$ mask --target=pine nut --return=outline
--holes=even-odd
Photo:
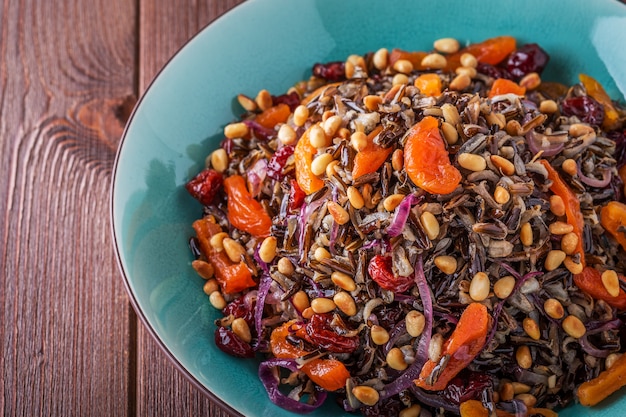
[[[490,158],[491,162],[505,175],[510,176],[515,174],[515,168],[514,164],[507,159],[502,157],[498,155],[491,155]]]
[[[319,297],[312,300],[311,303],[311,309],[317,314],[321,314],[328,313],[332,311],[336,308],[334,301],[328,298]]]
[[[365,202],[362,195],[361,194],[357,188],[353,186],[349,186],[351,187],[348,187],[347,192],[348,199],[350,203],[354,208],[358,210],[362,208],[364,206]]]
[[[457,107],[449,103],[445,103],[441,107],[442,114],[446,122],[450,124],[454,127],[460,123],[460,117]]]
[[[396,61],[395,61],[393,65],[393,69],[398,72],[401,73],[406,74],[410,74],[413,70],[413,64],[408,60],[404,59],[400,59]]]
[[[316,156],[313,160],[311,164],[311,171],[314,175],[319,176],[325,173],[328,164],[334,160],[332,154],[328,153],[323,153],[320,155]]]
[[[615,363],[622,355],[622,353],[612,353],[608,355],[605,360],[605,365],[606,369],[610,369]]]
[[[309,130],[309,141],[311,145],[317,149],[321,149],[326,147],[330,145],[330,140],[328,140],[323,128],[318,124],[314,124]]]
[[[533,243],[534,238],[533,237],[533,232],[530,223],[526,222],[521,226],[520,233],[520,240],[524,246],[531,246]]]
[[[517,394],[522,394],[530,392],[531,388],[529,385],[522,383],[514,381],[511,384],[513,388],[514,394],[519,395]]]
[[[541,83],[541,79],[539,75],[535,72],[531,72],[526,75],[519,81],[519,85],[522,87],[526,88],[528,90],[533,90],[537,88]]]
[[[250,329],[247,323],[244,319],[239,317],[234,319],[231,325],[232,331],[242,340],[247,343],[251,342],[252,338]]]
[[[470,283],[469,292],[470,297],[475,301],[479,302],[485,300],[489,296],[490,286],[490,282],[489,278],[487,274],[483,272],[477,272],[472,279]]]
[[[352,134],[350,138],[350,143],[353,148],[358,152],[362,151],[363,150],[367,147],[368,143],[367,135],[363,132],[357,131]]]
[[[585,124],[579,123],[575,123],[571,125],[570,126],[568,132],[572,137],[579,137],[584,135],[587,134],[595,133],[595,130],[590,126]]]
[[[458,75],[466,75],[471,79],[475,78],[477,74],[477,70],[475,68],[471,67],[470,67],[461,66],[456,68],[455,73]]]
[[[339,165],[339,161],[335,160],[333,160],[326,166],[325,173],[328,178],[334,177],[337,173],[337,169]]]
[[[392,194],[383,200],[383,207],[385,210],[390,212],[395,210],[396,207],[401,203],[405,196],[406,195],[400,194]]]
[[[562,327],[565,332],[569,335],[574,338],[579,338],[585,335],[586,331],[585,325],[583,323],[579,318],[573,315],[568,315],[562,322]]]
[[[305,291],[301,290],[294,294],[292,298],[292,302],[294,306],[298,311],[302,313],[306,308],[310,307],[310,303],[309,298]]]
[[[557,300],[553,298],[548,298],[544,303],[544,309],[547,315],[555,319],[560,319],[564,316],[565,312],[563,307],[561,303]]]
[[[394,171],[398,172],[402,170],[404,165],[404,154],[402,149],[397,149],[393,152],[392,157],[392,167]]]
[[[284,257],[281,257],[277,263],[277,268],[280,273],[288,277],[290,277],[294,272],[294,268],[292,263],[288,258]]]
[[[544,268],[548,271],[552,271],[559,267],[563,262],[565,260],[566,256],[565,252],[558,250],[551,250],[547,255],[544,264]]]
[[[506,117],[503,115],[505,114],[492,112],[485,116],[487,121],[489,125],[493,125],[498,126],[499,129],[504,129],[506,126]]]
[[[388,57],[389,53],[387,49],[385,48],[379,48],[374,54],[372,58],[372,61],[375,68],[382,71],[383,70],[387,67],[388,63]]]
[[[342,118],[341,117],[337,115],[333,115],[324,121],[323,128],[324,131],[327,137],[333,137],[341,126],[342,122]]]
[[[388,341],[390,336],[386,329],[378,325],[372,325],[371,329],[370,330],[370,335],[373,343],[377,345],[384,345]]]
[[[564,235],[573,232],[573,225],[564,222],[558,221],[549,225],[549,230],[551,234],[556,235]]]
[[[456,128],[451,124],[447,122],[443,122],[441,126],[441,129],[443,133],[445,139],[448,144],[453,145],[457,143],[458,139],[458,132]]]
[[[460,58],[460,62],[462,66],[476,68],[478,64],[478,62],[476,58],[473,54],[469,53],[463,53]]]
[[[399,416],[400,417],[419,417],[421,413],[421,406],[418,404],[414,404],[400,411]]]
[[[617,273],[613,270],[605,270],[601,276],[602,282],[605,288],[609,294],[613,297],[617,297],[620,293],[619,279]]]
[[[436,218],[431,212],[425,211],[420,216],[420,221],[423,228],[425,232],[430,240],[435,240],[439,235],[440,230],[440,226]]]
[[[406,314],[405,321],[407,332],[411,337],[419,337],[422,333],[425,327],[425,316],[420,312],[416,310],[411,310]]]
[[[509,191],[505,188],[499,185],[495,188],[494,195],[494,199],[497,203],[502,204],[506,204],[510,199],[510,195]]]
[[[327,202],[327,207],[329,212],[337,224],[341,225],[346,224],[350,219],[348,212],[340,205],[332,201]]]
[[[428,349],[428,358],[433,362],[437,363],[441,359],[443,342],[443,336],[439,333],[435,333],[432,337]]]
[[[529,393],[523,393],[516,395],[514,398],[523,402],[527,408],[531,408],[535,406],[537,402],[537,400],[535,396]]]
[[[583,267],[582,263],[578,262],[575,262],[571,256],[567,256],[563,262],[564,266],[573,274],[575,275],[581,273],[582,273],[584,267]]]
[[[321,261],[324,259],[328,259],[332,258],[330,252],[326,249],[320,246],[315,249],[314,253],[314,257],[317,261]]]
[[[457,156],[457,159],[460,166],[471,171],[477,172],[485,170],[486,166],[486,162],[484,158],[480,155],[473,154],[469,153],[462,153]]]
[[[443,55],[436,53],[432,53],[427,55],[423,58],[421,62],[421,66],[430,69],[442,69],[448,64],[446,59]]]
[[[311,307],[308,307],[303,310],[301,314],[304,319],[311,319],[315,313],[314,312]]]
[[[528,336],[535,340],[539,340],[541,336],[541,333],[539,327],[537,323],[534,319],[528,317],[523,320],[523,328],[525,332],[526,332]]]
[[[442,38],[435,40],[433,45],[435,50],[443,53],[450,54],[455,53],[460,49],[460,45],[457,39],[451,38]]]
[[[468,75],[464,74],[459,74],[450,82],[449,87],[451,90],[458,91],[462,91],[469,87],[471,83],[471,79]]]
[[[211,165],[215,171],[222,173],[228,168],[229,161],[228,156],[225,149],[219,148],[211,153]]]
[[[223,296],[220,291],[213,291],[209,296],[209,300],[212,306],[217,309],[221,310],[225,308],[227,304]]]
[[[242,122],[238,122],[236,123],[232,123],[224,127],[224,136],[227,138],[232,139],[245,137],[249,132],[248,126]]]
[[[213,277],[214,273],[214,269],[213,265],[205,261],[197,259],[192,262],[192,266],[199,276],[205,279],[209,279]]]
[[[401,371],[405,370],[408,366],[404,358],[403,352],[397,347],[394,347],[387,353],[386,358],[387,363],[392,369]]]
[[[212,278],[206,281],[203,287],[203,291],[208,295],[212,294],[214,292],[219,291],[219,285],[217,281],[217,280]]]
[[[277,240],[275,236],[270,236],[265,238],[261,244],[259,248],[258,254],[261,260],[266,263],[271,263],[276,255],[277,244]]]
[[[494,294],[499,298],[502,299],[509,297],[513,290],[516,282],[514,276],[506,276],[497,280],[493,287]]]
[[[285,145],[291,145],[296,142],[297,136],[293,128],[287,124],[282,124],[278,131],[277,136],[281,143]]]
[[[516,354],[516,360],[519,366],[524,369],[529,369],[532,365],[532,358],[529,347],[524,344],[517,349]]]
[[[561,250],[568,255],[574,254],[577,248],[578,243],[579,239],[577,233],[571,232],[564,235],[561,240]]]
[[[442,255],[434,258],[434,263],[444,274],[450,275],[456,272],[457,266],[457,261],[455,257],[446,255]]]
[[[305,123],[309,116],[309,109],[304,105],[300,105],[294,110],[293,117],[293,121],[295,125],[299,127],[304,126]]]
[[[514,391],[511,383],[509,382],[504,382],[500,387],[499,393],[501,402],[502,401],[509,401],[513,399],[514,397]]]
[[[379,400],[379,394],[374,388],[367,386],[357,386],[352,389],[352,393],[355,397],[358,400],[362,403],[366,405],[371,406],[375,405]]]
[[[348,316],[354,316],[357,312],[357,308],[354,300],[351,295],[347,292],[343,291],[339,291],[334,295],[333,300],[337,308],[341,311]]]
[[[578,169],[576,161],[572,159],[567,159],[565,160],[564,160],[561,166],[562,170],[568,174],[572,176],[578,175],[577,174]]]
[[[401,73],[397,73],[392,79],[392,84],[393,86],[400,85],[405,85],[409,83],[409,79],[406,74]]]
[[[255,101],[249,97],[244,95],[245,94],[238,94],[237,99],[239,103],[246,111],[251,112],[255,111],[257,109],[257,105]]]
[[[554,113],[558,110],[558,107],[557,103],[553,100],[548,99],[550,100],[542,100],[539,106],[539,111],[543,113],[549,114],[553,114]]]
[[[271,95],[268,90],[264,89],[263,89],[258,92],[258,93],[255,99],[255,101],[257,104],[258,108],[262,110],[266,110],[271,107],[272,107],[273,103]]]
[[[334,271],[331,275],[332,282],[340,288],[346,291],[350,292],[356,290],[356,284],[353,278],[346,274],[338,271]]]
[[[550,204],[550,211],[555,215],[559,217],[564,216],[565,214],[565,205],[563,201],[562,197],[561,197],[557,195],[552,195],[549,200]]]
[[[383,100],[382,97],[375,95],[368,95],[363,98],[363,103],[364,105],[367,110],[374,111],[378,110],[378,106],[382,104]]]
[[[217,251],[219,251],[223,250],[223,239],[228,238],[228,234],[224,232],[220,232],[215,234],[210,238],[209,242],[212,247]]]
[[[242,261],[242,257],[245,257],[246,252],[243,246],[239,243],[233,239],[228,237],[223,239],[222,244],[225,252],[231,261],[237,263]]]

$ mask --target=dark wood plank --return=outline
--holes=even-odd
[[[243,0],[213,0],[172,2],[168,0],[141,0],[140,5],[140,75],[139,79],[140,91],[144,91],[160,69],[183,44],[207,24]],[[137,327],[137,416],[207,416],[226,417],[230,415],[212,402],[199,390],[194,387],[170,362],[140,323]]]
[[[0,11],[0,160],[2,175],[0,182],[0,279],[0,414],[7,416],[126,416],[128,409],[130,309],[117,268],[109,230],[109,187],[115,151],[129,110],[134,104],[136,55],[136,3],[123,0],[87,2],[74,0],[63,1],[3,1]]]

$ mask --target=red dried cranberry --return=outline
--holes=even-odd
[[[459,375],[451,380],[446,388],[442,392],[443,396],[451,402],[457,404],[474,399],[480,399],[483,392],[491,387],[492,387],[492,379],[488,374],[476,372],[467,372],[462,375]]]
[[[583,122],[596,125],[600,125],[604,118],[604,106],[594,99],[588,96],[582,96],[578,97],[571,97],[562,101],[561,106],[561,111],[564,116],[576,116]]]
[[[345,336],[344,334],[350,331],[338,315],[324,314],[313,314],[311,320],[306,324],[305,328],[308,339],[307,341],[315,346],[331,352],[340,353],[350,353],[356,350],[359,345],[359,336]]]
[[[538,45],[534,43],[530,44],[525,44],[509,55],[504,64],[504,68],[516,79],[519,79],[532,72],[541,73],[549,61],[549,55]]]
[[[254,357],[254,351],[250,345],[242,340],[231,330],[220,325],[215,332],[215,342],[219,349],[232,356],[243,358],[250,358]]]
[[[312,71],[313,75],[317,77],[322,78],[328,81],[340,81],[345,80],[345,63],[342,61],[336,61],[323,64],[321,63],[316,63],[313,67]]]
[[[220,173],[212,169],[206,169],[202,171],[186,184],[185,187],[192,197],[196,198],[202,205],[210,205],[221,187],[224,179]]]
[[[297,108],[300,103],[300,97],[297,92],[293,91],[290,93],[277,96],[272,96],[272,102],[273,106],[280,104],[287,104],[292,112]]]
[[[371,260],[368,267],[368,272],[371,278],[382,288],[399,293],[407,291],[414,283],[413,277],[398,276],[393,273],[392,266],[392,259],[390,256],[376,255]]]
[[[241,296],[228,303],[224,309],[222,309],[222,313],[225,317],[231,315],[235,318],[243,318],[252,330],[254,327],[254,303],[246,303],[246,299],[245,296]]]
[[[498,67],[485,63],[479,62],[477,66],[477,72],[481,73],[490,77],[497,79],[497,78],[512,79],[511,74],[504,68]]]
[[[300,187],[295,179],[290,179],[290,183],[289,202],[288,207],[290,211],[294,211],[300,209],[300,208],[304,202],[306,195]]]
[[[283,170],[286,163],[288,159],[294,152],[295,147],[291,145],[287,145],[278,149],[273,155],[269,161],[267,168],[267,175],[271,178],[275,180],[280,181],[284,176]]]

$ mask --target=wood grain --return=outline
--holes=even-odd
[[[161,68],[181,46],[206,25],[231,8],[242,2],[242,0],[221,0],[172,2],[168,0],[141,0],[140,5],[140,68],[139,81],[140,91],[144,91]],[[199,390],[194,387],[170,362],[140,323],[137,327],[137,416],[207,416],[226,417],[231,415],[212,402]]]
[[[136,4],[123,0],[69,1],[61,2],[41,1],[5,1],[0,9],[0,158],[2,177],[0,184],[0,278],[0,339],[2,344],[0,390],[0,409],[5,416],[36,416],[127,415],[129,400],[129,336],[130,308],[115,263],[109,229],[109,185],[114,157],[127,112],[136,94]]]

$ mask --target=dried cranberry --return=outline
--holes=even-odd
[[[251,329],[254,328],[254,302],[247,303],[245,296],[241,296],[228,303],[227,305],[222,311],[222,313],[225,317],[231,315],[235,318],[243,318],[247,323]]]
[[[223,181],[222,175],[218,172],[212,169],[206,169],[202,171],[186,184],[185,187],[192,197],[196,198],[201,204],[206,205],[211,204],[215,196],[221,188]]]
[[[323,64],[321,63],[316,63],[313,67],[312,72],[314,76],[325,79],[328,81],[341,81],[345,79],[345,63],[342,61],[336,61]]]
[[[250,345],[242,340],[231,330],[220,325],[215,332],[215,342],[219,349],[232,356],[243,358],[250,358],[254,357],[254,351]]]
[[[267,168],[267,175],[271,178],[275,180],[280,181],[284,176],[283,170],[286,163],[288,159],[294,152],[295,147],[291,145],[287,145],[278,149],[273,155],[269,161]]]
[[[504,64],[504,68],[516,79],[519,79],[530,73],[535,72],[540,74],[546,66],[549,60],[549,55],[538,45],[534,43],[530,44],[525,44],[509,55]]]
[[[588,96],[580,96],[578,97],[571,97],[562,101],[561,106],[561,111],[564,116],[577,116],[582,121],[590,124],[599,125],[601,124],[604,118],[604,106],[594,99]]]
[[[504,68],[498,67],[485,63],[479,62],[476,68],[478,72],[493,78],[497,78],[512,79],[512,75]]]
[[[293,91],[290,93],[277,96],[272,96],[272,102],[273,106],[280,104],[287,104],[292,112],[297,108],[300,103],[300,97],[297,92]]]
[[[290,182],[289,200],[288,209],[291,211],[299,210],[302,205],[306,196],[305,192],[301,189],[299,185],[295,179],[291,179]]]
[[[399,293],[407,291],[414,283],[413,277],[407,277],[395,275],[392,269],[392,259],[390,256],[376,255],[371,260],[368,267],[368,272],[371,278],[382,288]]]
[[[467,372],[452,379],[447,386],[442,392],[443,396],[451,402],[457,404],[474,399],[481,399],[481,396],[484,391],[492,387],[492,379],[488,374],[476,372]]]
[[[305,328],[308,338],[308,342],[318,347],[331,352],[340,353],[350,353],[356,350],[359,345],[359,336],[345,336],[347,332],[351,331],[341,319],[339,315],[323,314],[313,314],[311,320],[306,324]]]

